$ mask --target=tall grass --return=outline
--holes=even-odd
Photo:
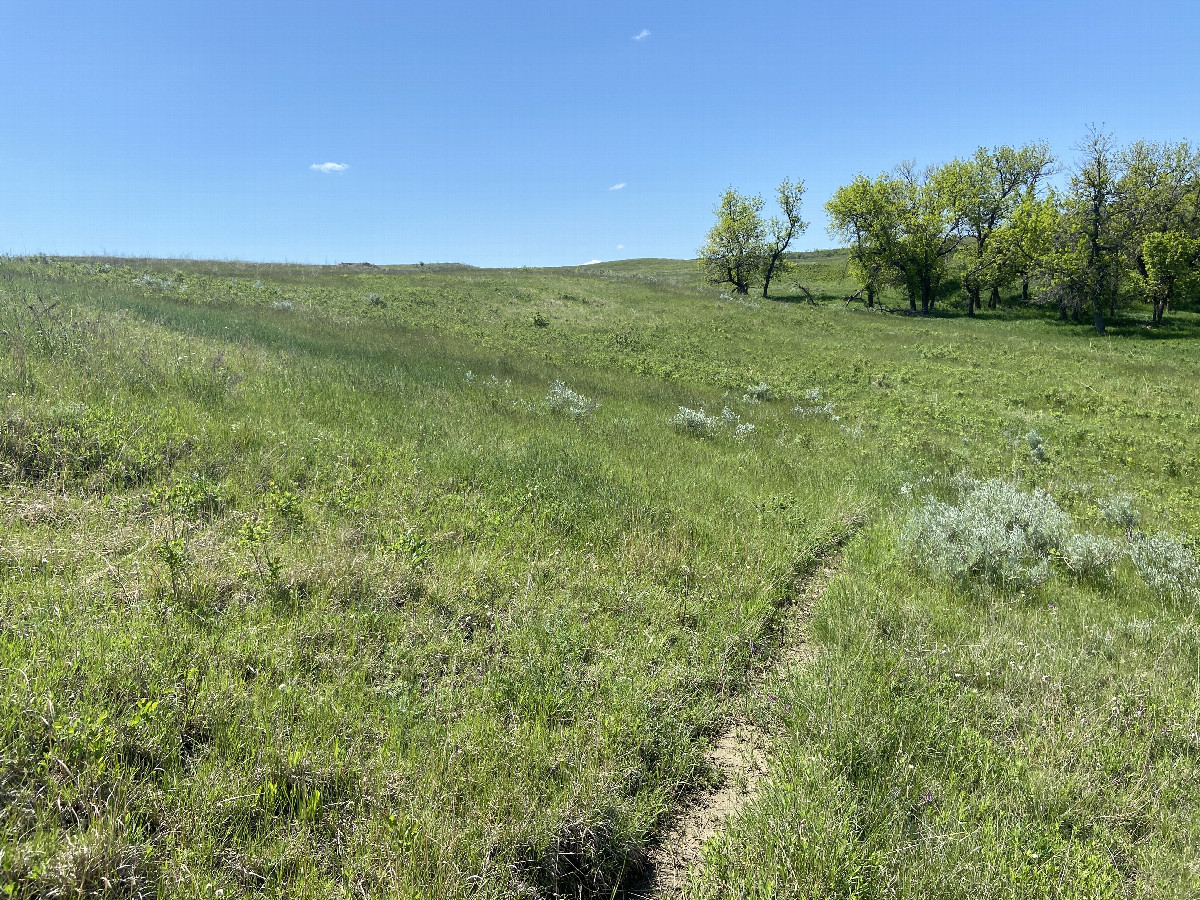
[[[1145,585],[1133,560],[1086,579],[1061,564],[1039,585],[978,591],[923,568],[895,537],[928,492],[950,504],[959,471],[1043,491],[1083,530],[1128,545],[1137,534],[1177,533],[1181,579],[1200,523],[1193,487],[1200,420],[1190,386],[1200,376],[1193,337],[1149,341],[1136,326],[1104,343],[1032,316],[998,313],[979,321],[917,320],[831,306],[763,302],[757,310],[726,304],[663,265],[647,272],[412,270],[368,271],[200,262],[0,260],[0,326],[10,352],[0,377],[4,538],[0,550],[0,885],[19,897],[86,896],[612,896],[639,867],[674,806],[710,776],[702,751],[725,715],[749,702],[778,737],[777,778],[710,854],[696,890],[731,896],[953,894],[975,875],[1000,895],[1162,893],[1188,882],[1196,829],[1195,603]],[[873,524],[855,542],[814,623],[826,653],[758,698],[745,696],[805,562],[863,515]],[[670,427],[678,409],[728,410],[704,441]],[[1126,494],[1141,518],[1125,529],[1096,501]],[[1022,437],[1036,429],[1046,453],[1036,460]]]

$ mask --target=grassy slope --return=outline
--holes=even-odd
[[[814,622],[829,654],[749,703],[779,736],[778,777],[709,859],[696,890],[729,895],[957,896],[983,878],[996,896],[1163,894],[1195,884],[1198,631],[1193,606],[1163,604],[1123,570],[1112,585],[1053,581],[1030,596],[961,595],[913,573],[893,539],[908,502],[897,489],[924,476],[935,491],[950,472],[1010,473],[1053,490],[1083,523],[1101,528],[1090,498],[1120,489],[1136,492],[1148,526],[1198,533],[1195,318],[1183,315],[1162,340],[1131,322],[1107,342],[1035,317],[915,320],[826,305],[719,302],[684,261],[636,261],[568,270],[340,269],[185,262],[114,265],[6,261],[0,268],[0,308],[11,350],[4,378],[5,578],[0,595],[1,876],[27,897],[122,876],[131,893],[449,896],[607,894],[637,861],[671,806],[705,775],[700,749],[763,652],[794,575],[860,511],[869,522]],[[665,423],[678,405],[732,410],[758,427],[745,441],[674,434]],[[602,402],[595,416],[577,422],[543,402],[554,379]],[[815,256],[801,281],[829,299],[844,294],[837,264]],[[1051,461],[1032,467],[1012,443],[1033,426],[1049,439]],[[814,387],[838,417],[793,414]],[[779,399],[747,405],[743,389],[765,379]]]

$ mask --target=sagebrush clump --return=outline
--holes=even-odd
[[[902,543],[921,567],[959,581],[979,580],[993,585],[1032,586],[1045,582],[1056,563],[1078,579],[1108,574],[1127,556],[1146,585],[1161,598],[1179,601],[1200,598],[1200,560],[1181,538],[1167,534],[1150,535],[1132,528],[1141,519],[1127,494],[1100,500],[1101,510],[1108,524],[1127,531],[1127,541],[1074,530],[1070,518],[1050,495],[1038,489],[1028,492],[1000,478],[978,482],[967,479],[960,482],[960,499],[956,505],[929,498],[911,516],[902,535]]]
[[[1138,533],[1130,541],[1129,556],[1139,574],[1151,590],[1162,598],[1178,601],[1197,599],[1200,595],[1200,561],[1195,553],[1176,536],[1161,533],[1154,536]]]
[[[552,410],[566,413],[574,419],[579,420],[591,417],[599,407],[599,401],[589,398],[571,389],[561,380],[552,383],[546,401]]]
[[[1140,524],[1141,518],[1140,513],[1134,505],[1134,499],[1131,495],[1123,493],[1099,499],[1097,505],[1105,522],[1114,527],[1130,533]]]
[[[742,397],[742,402],[749,404],[767,402],[774,399],[774,394],[771,388],[764,382],[760,381],[758,384],[747,387],[745,392]]]
[[[805,398],[811,405],[807,406],[800,404],[796,405],[793,410],[796,414],[806,417],[826,417],[834,421],[838,421],[840,417],[834,414],[834,404],[830,401],[821,404],[821,394],[819,388],[813,388],[805,393]]]
[[[966,483],[957,504],[945,503],[929,497],[912,516],[903,534],[903,542],[920,565],[956,580],[979,580],[996,585],[1022,586],[1040,584],[1048,578],[1050,554],[1070,537],[1070,519],[1051,496],[1040,490],[1025,492],[1015,485],[1001,479]]]
[[[1125,548],[1118,542],[1106,537],[1087,533],[1077,533],[1068,537],[1061,547],[1061,558],[1068,571],[1081,578],[1108,573],[1121,559],[1125,554]]]
[[[680,406],[676,414],[670,419],[668,424],[675,430],[703,437],[711,437],[715,435],[721,423],[720,419],[708,415],[702,406],[699,410]]]
[[[728,406],[724,407],[719,417],[708,415],[703,407],[697,410],[681,406],[668,423],[675,430],[701,437],[712,438],[722,429],[729,429],[735,441],[744,442],[756,429],[752,423],[742,421],[741,416]]]
[[[1047,457],[1047,450],[1044,438],[1033,428],[1023,437],[1028,447],[1030,456],[1035,463],[1041,463],[1045,461]]]

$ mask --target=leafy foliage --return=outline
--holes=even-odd
[[[753,285],[761,281],[763,288],[763,298],[767,297],[772,278],[782,274],[786,266],[785,254],[794,239],[806,229],[808,224],[799,217],[805,187],[802,181],[789,182],[786,178],[776,191],[782,217],[773,217],[768,223],[761,218],[762,196],[744,196],[731,187],[726,189],[714,211],[717,221],[709,231],[704,245],[698,252],[700,269],[711,284],[731,284],[736,294],[746,294]]]

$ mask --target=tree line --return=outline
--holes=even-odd
[[[1099,334],[1120,307],[1138,301],[1150,304],[1153,325],[1200,286],[1200,150],[1186,142],[1115,144],[1112,137],[1093,128],[1079,148],[1064,188],[1050,184],[1060,165],[1045,143],[978,149],[973,156],[921,169],[908,162],[872,179],[861,174],[835,192],[825,205],[830,221],[829,232],[848,247],[850,272],[861,288],[854,296],[874,307],[884,287],[901,289],[912,312],[926,314],[957,291],[968,315],[1001,304],[1002,292],[1020,288],[1021,302],[1056,303],[1062,320],[1091,321]],[[799,218],[804,182],[782,182],[777,193],[782,217],[762,219],[762,200],[727,188],[715,210],[717,220],[699,254],[701,267],[709,281],[729,284],[740,294],[761,283],[764,298],[772,280],[782,273],[787,245],[808,226]]]

